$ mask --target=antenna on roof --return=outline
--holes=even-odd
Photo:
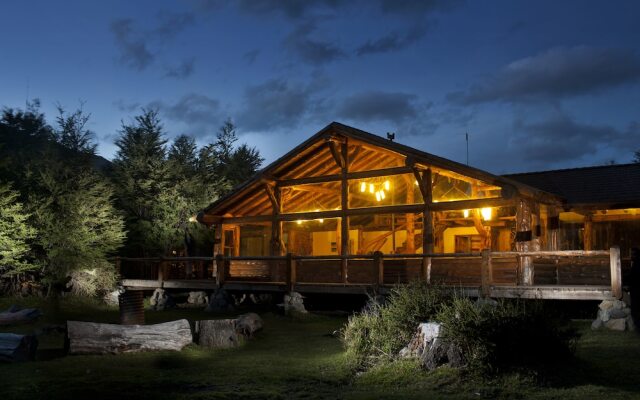
[[[466,146],[466,164],[468,167],[469,163],[469,137],[468,132],[465,132]]]
[[[395,133],[393,132],[387,132],[387,139],[391,141],[393,141],[395,138]]]

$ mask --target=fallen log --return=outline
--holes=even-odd
[[[67,321],[67,328],[68,350],[69,354],[116,354],[130,352],[169,350],[180,351],[193,340],[189,322],[185,319],[153,325],[120,325],[73,321]]]
[[[11,333],[0,333],[0,361],[9,362],[27,361],[34,360],[38,343],[36,337],[32,335],[22,335]]]
[[[14,325],[28,323],[32,322],[40,316],[42,315],[39,309],[31,308],[20,309],[17,305],[12,305],[8,310],[0,313],[0,326],[7,325]]]
[[[199,339],[198,341],[199,345],[209,348],[230,348],[239,346],[242,342],[243,337],[236,332],[235,319],[224,319],[220,320],[202,320],[196,322],[196,330]]]

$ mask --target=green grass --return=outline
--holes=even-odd
[[[414,362],[400,361],[376,367],[364,373],[354,370],[339,340],[327,334],[344,326],[346,319],[316,316],[297,321],[267,312],[261,314],[265,321],[265,329],[240,348],[228,350],[209,350],[193,345],[181,352],[165,352],[100,356],[65,356],[61,350],[64,338],[59,333],[40,336],[38,361],[19,364],[0,364],[0,399],[138,399],[156,397],[171,399],[272,399],[290,398],[309,399],[332,398],[360,399],[381,398],[390,399],[423,398],[465,399],[496,398],[629,399],[640,398],[640,336],[626,332],[590,331],[588,322],[575,322],[583,334],[578,344],[576,360],[569,365],[557,366],[542,377],[523,376],[514,373],[490,380],[475,378],[452,369],[442,368],[432,372],[424,372]],[[93,302],[69,298],[62,301],[57,308],[38,299],[0,299],[0,309],[5,309],[12,303],[41,307],[46,315],[35,324],[6,328],[2,331],[23,332],[37,331],[47,324],[63,323],[68,319],[117,323],[118,310]],[[198,310],[171,310],[146,313],[147,322],[152,323],[184,318],[191,320],[221,318],[226,315],[211,315]]]

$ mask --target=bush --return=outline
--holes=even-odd
[[[475,302],[467,298],[455,298],[451,301],[442,304],[434,319],[443,325],[446,338],[460,347],[469,368],[484,373],[495,373],[504,370],[517,368],[540,370],[551,362],[558,362],[571,356],[577,336],[576,331],[568,327],[568,321],[562,318],[557,312],[542,301],[500,299],[496,304]]]
[[[342,339],[350,357],[360,367],[370,366],[382,362],[392,360],[404,346],[406,346],[412,337],[419,323],[433,319],[446,295],[442,290],[418,281],[392,290],[388,298],[387,303],[383,305],[373,302],[361,312],[350,317],[347,325],[343,331]]]
[[[114,289],[117,281],[117,276],[115,268],[113,265],[105,261],[106,262],[97,262],[93,268],[87,268],[74,271],[70,273],[70,280],[68,284],[73,295],[90,297],[102,295]]]

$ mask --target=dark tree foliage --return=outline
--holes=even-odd
[[[93,141],[94,133],[87,128],[87,124],[90,118],[90,114],[84,113],[82,107],[71,113],[67,113],[61,105],[57,105],[57,109],[59,114],[56,119],[58,126],[58,131],[56,132],[57,140],[62,146],[76,154],[85,155],[95,155],[97,146]]]
[[[634,154],[634,160],[632,160],[636,163],[640,163],[640,149],[639,151],[635,151]]]

